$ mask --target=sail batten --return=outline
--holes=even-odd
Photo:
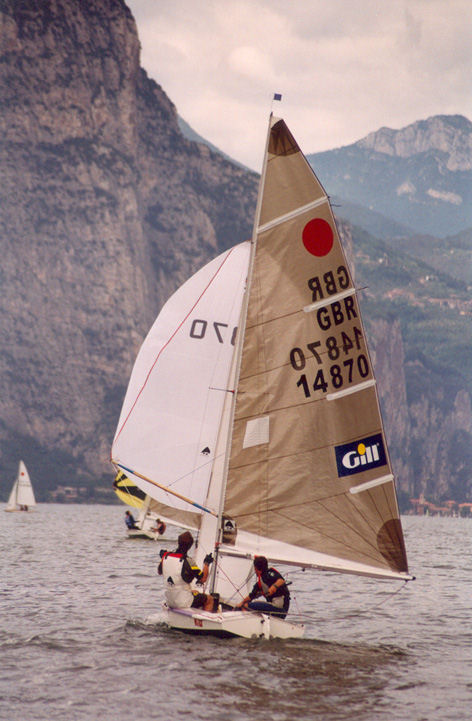
[[[377,486],[387,483],[393,482],[394,478],[392,474],[391,474],[378,478],[360,485],[351,487],[348,491],[352,494],[356,494]]]
[[[312,202],[294,209],[290,212],[276,218],[258,227],[256,232],[261,233],[273,228],[306,212],[312,210],[328,201],[327,195]]]
[[[336,400],[344,396],[349,395],[363,391],[376,385],[376,380],[373,378],[369,380],[362,383],[359,383],[346,389],[332,393],[328,393],[326,396],[326,401],[331,401]]]
[[[326,306],[331,305],[337,301],[341,300],[350,296],[355,295],[357,289],[353,288],[329,296],[319,301],[304,307],[303,311],[307,313],[313,312],[313,311]]]

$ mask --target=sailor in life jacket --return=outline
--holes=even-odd
[[[173,552],[161,551],[161,560],[158,567],[158,574],[163,576],[165,583],[165,598],[167,605],[171,608],[202,608],[203,610],[214,611],[218,605],[218,599],[209,594],[199,593],[193,590],[190,584],[195,580],[199,584],[204,584],[207,580],[210,564],[214,561],[211,553],[205,557],[203,571],[198,566],[193,558],[188,557],[187,553],[193,544],[193,538],[190,532],[186,531],[178,536],[178,548]]]
[[[285,580],[277,570],[273,568],[269,568],[267,559],[262,556],[257,556],[254,560],[254,568],[257,576],[257,580],[250,593],[236,608],[246,609],[279,616],[284,619],[289,609],[290,601],[290,595]],[[266,601],[255,601],[255,599],[263,595]]]

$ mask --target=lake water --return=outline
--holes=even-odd
[[[159,609],[163,591],[156,569],[162,543],[126,539],[123,507],[40,504],[34,513],[0,513],[2,574],[0,644],[0,718],[9,721],[112,721],[162,719],[245,721],[323,720],[464,721],[472,717],[472,519],[405,517],[403,521],[411,571],[418,579],[405,585],[329,573],[288,571],[293,599],[291,611],[304,614],[308,629],[304,640],[284,641],[196,638],[159,626],[145,627],[143,618]]]

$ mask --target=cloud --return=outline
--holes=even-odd
[[[274,110],[283,114],[305,152],[313,152],[351,143],[382,126],[401,127],[417,120],[441,113],[461,113],[472,118],[472,101],[470,91],[471,41],[469,0],[400,0],[382,4],[375,0],[309,0],[227,0],[223,2],[208,0],[129,0],[128,4],[136,18],[142,49],[142,64],[153,78],[162,85],[182,116],[195,130],[235,158],[259,170],[272,94],[280,91],[285,98]]]
[[[227,60],[229,68],[244,78],[259,81],[267,82],[267,80],[274,76],[273,70],[269,56],[257,48],[249,46],[236,47],[230,53]]]

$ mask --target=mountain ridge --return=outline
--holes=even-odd
[[[455,115],[435,115],[423,120],[419,120],[398,130],[384,127],[372,132],[354,144],[377,152],[399,157],[410,157],[417,154],[436,150],[444,153],[447,158],[447,169],[452,170],[472,170],[472,122],[462,115]]]
[[[341,199],[348,198],[350,203],[366,209],[364,214],[373,209],[401,225],[412,228],[415,233],[425,232],[442,237],[472,228],[472,123],[463,116],[438,115],[416,122],[399,130],[384,128],[373,132],[355,143],[332,150],[308,155],[308,159],[329,194]]]

